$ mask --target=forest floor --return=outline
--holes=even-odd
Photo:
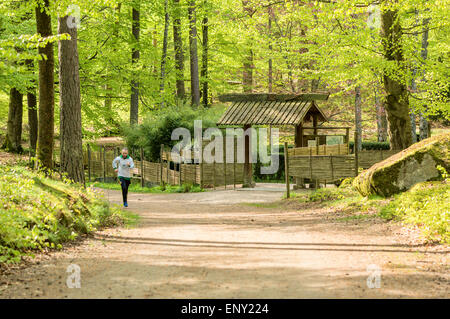
[[[136,225],[99,231],[59,251],[41,255],[20,265],[11,267],[0,276],[0,298],[450,298],[449,247],[442,245],[425,245],[398,223],[388,222],[376,217],[360,219],[344,218],[331,208],[312,203],[306,204],[293,201],[280,201],[284,190],[277,184],[259,184],[254,190],[217,190],[212,192],[177,194],[129,194],[129,209],[140,216]],[[67,288],[67,267],[71,264],[78,264],[81,270],[81,288]],[[371,273],[367,267],[373,264],[380,268],[381,288],[368,288],[367,279]],[[120,191],[104,191],[111,202],[119,204],[121,200]]]

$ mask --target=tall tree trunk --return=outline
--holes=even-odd
[[[269,52],[270,56],[268,62],[268,92],[270,93],[272,92],[273,80],[273,67],[272,62],[273,64],[272,57],[272,53],[273,49],[272,42],[272,11],[271,7],[268,7],[268,23],[269,43]]]
[[[411,129],[411,134],[412,142],[413,144],[417,142],[416,123],[416,115],[413,104],[410,108]],[[411,92],[416,93],[417,91],[417,84],[416,80],[417,70],[417,65],[414,64],[412,68],[412,75],[410,87]],[[415,13],[416,20],[415,18],[414,28],[415,27],[417,27],[417,23],[418,11],[416,8]],[[417,32],[415,32],[414,36],[416,37],[418,36]]]
[[[428,45],[429,25],[428,27],[429,19],[427,18],[423,20],[422,44],[421,57],[424,62],[427,58],[428,54]],[[419,132],[420,140],[430,137],[430,126],[426,117],[422,112],[421,112],[419,116]],[[424,83],[426,80],[425,75],[424,73],[422,80]],[[427,110],[427,106],[425,105],[423,106],[424,110]]]
[[[397,78],[397,76],[392,76],[391,71],[385,71],[383,75],[383,79],[386,96],[384,102],[384,107],[386,111],[389,127],[389,133],[391,149],[404,149],[411,145],[411,122],[409,114],[409,105],[407,88],[405,83]],[[404,60],[401,43],[401,28],[399,20],[398,11],[390,8],[383,8],[381,16],[381,31],[384,56],[386,60],[395,62],[398,68],[402,68]]]
[[[253,50],[249,49],[247,55],[244,60],[243,67],[243,91],[246,93],[251,93],[253,89]]]
[[[39,119],[38,142],[38,159],[43,167],[49,169],[53,169],[53,162],[52,162],[54,142],[54,58],[53,43],[49,42],[43,47],[39,47],[38,51],[40,55],[46,57],[39,61]],[[50,9],[49,0],[44,0],[39,2],[35,10],[36,14],[37,33],[42,37],[48,37],[52,35],[51,18],[49,11]]]
[[[387,140],[387,122],[386,113],[379,97],[377,88],[375,88],[374,96],[376,112],[377,128],[377,138],[378,142],[386,142]]]
[[[134,1],[132,11],[132,35],[135,41],[132,48],[132,64],[135,64],[139,62],[140,54],[139,44],[140,32],[140,0],[136,0],[138,1]],[[132,125],[138,123],[139,111],[139,81],[135,78],[139,76],[139,74],[133,71],[133,78],[131,81],[131,88],[130,111],[130,124]]]
[[[79,62],[77,44],[77,29],[75,25],[69,28],[68,21],[71,17],[66,16],[58,18],[58,34],[70,34],[71,40],[60,40],[58,46],[60,98],[60,138],[61,150],[60,159],[61,171],[67,173],[67,177],[78,183],[84,183],[85,180],[84,175],[82,142],[81,103],[80,89]]]
[[[38,126],[37,103],[37,99],[34,88],[28,90],[27,97],[28,116],[29,136],[30,151],[32,155],[36,154],[37,141],[38,133]]]
[[[164,8],[165,12],[165,22],[164,27],[163,44],[163,48],[161,62],[160,86],[160,92],[162,101],[161,102],[161,106],[164,106],[165,102],[164,89],[165,91],[166,70],[165,71],[167,55],[168,37],[169,20],[168,5],[168,0],[165,0]]]
[[[181,23],[180,14],[181,16],[180,7],[180,0],[173,0],[174,6],[173,34],[174,42],[175,59],[176,79],[176,83],[177,97],[182,100],[185,98],[184,68],[184,61],[183,44],[181,30]]]
[[[355,146],[358,151],[362,151],[362,111],[361,106],[362,102],[361,97],[361,89],[360,85],[359,85],[355,87],[355,131],[356,129],[358,139],[356,140],[355,141]]]
[[[30,153],[34,156],[36,152],[38,133],[38,127],[37,102],[36,91],[34,85],[34,79],[33,81],[33,86],[30,86],[27,91],[27,103],[29,134],[29,141]],[[29,72],[34,74],[34,65],[33,60],[26,60],[26,64]]]
[[[196,15],[196,7],[195,0],[190,0],[188,10],[190,30],[189,31],[190,58],[190,67],[191,85],[191,89],[192,105],[200,105],[199,73],[198,60],[197,38]]]
[[[8,117],[7,126],[7,132],[5,140],[2,148],[4,148],[8,151],[17,153],[21,153],[23,150],[21,146],[22,128],[23,104],[23,95],[15,88],[10,88],[10,96]]]
[[[202,24],[203,47],[202,54],[202,68],[201,72],[202,82],[202,91],[203,105],[208,108],[208,18],[206,15],[203,19]]]

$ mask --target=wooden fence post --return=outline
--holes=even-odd
[[[161,144],[160,153],[160,185],[164,184],[163,183],[163,152],[164,144]]]
[[[140,161],[141,177],[141,187],[144,187],[145,182],[144,177],[144,154],[142,146],[140,149]]]
[[[234,158],[233,159],[233,188],[235,191],[236,187],[236,167],[237,155],[236,138],[234,135],[233,140],[233,149],[234,147],[233,154]]]
[[[284,142],[284,155],[285,169],[285,173],[286,191],[286,198],[290,198],[290,193],[289,174],[289,169],[288,150],[288,146],[287,142]]]
[[[359,168],[359,152],[356,141],[358,141],[359,135],[358,137],[358,133],[355,129],[354,135],[354,139],[355,141],[354,145],[355,163],[355,176],[359,175],[358,174]]]
[[[331,180],[333,183],[334,179],[334,173],[333,160],[333,156],[331,153],[330,158],[331,174]]]
[[[226,164],[227,166],[226,159],[226,139],[227,138],[223,139],[223,153],[224,169],[224,187],[226,191],[227,185],[227,181],[226,177],[227,169]]]
[[[103,182],[106,182],[106,148],[107,147],[103,146]]]
[[[91,151],[90,146],[91,145],[87,144],[87,148],[88,162],[88,181],[91,182]]]
[[[316,155],[319,155],[319,138],[317,137],[315,138],[316,144]]]

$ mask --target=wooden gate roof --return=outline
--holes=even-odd
[[[219,100],[223,102],[233,102],[220,119],[216,124],[221,126],[228,125],[297,125],[302,123],[307,114],[317,114],[318,120],[322,122],[327,121],[325,114],[321,111],[317,105],[316,100],[328,100],[329,93],[309,93],[292,95],[282,94],[267,94],[257,93],[255,94],[229,94],[220,96]]]

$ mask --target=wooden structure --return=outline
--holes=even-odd
[[[227,94],[219,97],[220,102],[232,102],[232,104],[226,111],[217,123],[218,126],[242,126],[245,131],[255,125],[284,126],[294,126],[295,130],[295,146],[300,147],[308,143],[308,139],[315,139],[317,132],[319,123],[327,121],[327,117],[318,106],[316,101],[328,99],[329,93],[278,94],[255,93],[251,94],[246,93],[242,94]],[[250,187],[254,186],[252,178],[252,167],[250,155],[250,143],[251,137],[248,133],[245,137],[244,187]],[[304,135],[304,122],[312,122],[313,132],[313,136]],[[324,141],[323,137],[320,141]]]

